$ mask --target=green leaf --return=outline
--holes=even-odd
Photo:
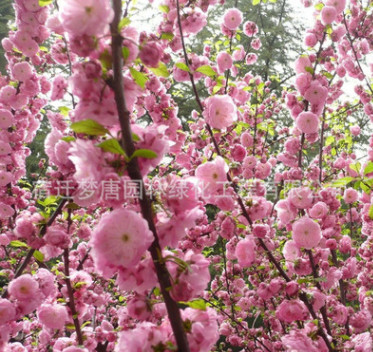
[[[67,137],[62,137],[61,140],[69,143],[70,142],[75,141],[76,139],[75,137],[71,136],[65,136]]]
[[[165,39],[170,41],[173,40],[174,36],[174,34],[169,32],[164,32],[163,34],[162,32],[161,39]]]
[[[124,27],[129,25],[131,22],[129,18],[128,17],[124,17],[119,23],[118,27],[119,31]]]
[[[190,70],[188,66],[185,63],[179,62],[175,64],[176,67],[184,71],[190,72]]]
[[[140,157],[148,159],[152,159],[157,157],[158,155],[154,151],[147,149],[137,149],[132,155],[130,158],[130,160],[131,160],[136,157]]]
[[[196,70],[196,72],[199,72],[209,77],[212,77],[217,75],[217,73],[213,70],[211,66],[207,65],[205,65],[198,67]]]
[[[369,209],[368,214],[369,218],[373,220],[373,205],[371,205]]]
[[[305,66],[305,71],[313,75],[314,73],[314,69],[311,67],[307,66],[306,68]]]
[[[321,3],[316,4],[314,7],[316,10],[321,11],[324,6],[324,4],[320,2]]]
[[[54,1],[52,0],[39,0],[39,5],[40,7],[44,7],[49,5]]]
[[[109,152],[116,154],[119,154],[125,156],[126,154],[121,146],[118,141],[119,140],[113,139],[108,139],[97,145],[99,147],[104,150],[104,151]]]
[[[125,62],[128,59],[130,52],[128,47],[124,46],[122,48],[122,55]]]
[[[198,299],[188,302],[182,301],[178,303],[180,303],[194,309],[202,310],[206,310],[206,302],[202,299]]]
[[[259,4],[260,4],[260,0],[252,0],[252,4],[255,6]]]
[[[160,62],[158,67],[156,68],[149,68],[155,75],[167,78],[168,76],[169,78],[169,73],[167,69],[167,66],[162,62]]]
[[[67,117],[70,110],[69,108],[65,106],[62,106],[58,108],[60,112],[63,116]]]
[[[67,209],[76,210],[80,209],[81,207],[77,204],[73,202],[72,202],[66,205],[66,207]]]
[[[349,168],[354,171],[358,173],[358,174],[360,173],[361,165],[358,161],[357,163],[353,164],[349,164]]]
[[[161,12],[168,13],[170,10],[168,6],[166,5],[160,5],[159,8]]]
[[[70,127],[74,132],[79,133],[83,133],[89,135],[95,136],[104,135],[109,132],[109,131],[100,124],[94,120],[90,119],[85,119],[87,120],[83,120],[73,123]]]
[[[355,180],[355,178],[353,177],[348,177],[341,178],[333,182],[332,185],[334,187],[343,187],[350,183],[351,182]]]
[[[38,203],[39,204],[45,207],[55,204],[56,204],[56,202],[58,198],[56,196],[50,195],[52,196],[49,196],[43,200],[39,200],[37,201]]]
[[[373,162],[369,161],[367,165],[364,170],[364,175],[366,175],[372,172],[373,172]]]
[[[129,68],[131,75],[136,83],[137,84],[142,88],[145,88],[145,85],[148,80],[148,78],[144,73],[140,72],[135,69],[131,67],[132,68]]]
[[[133,133],[132,134],[132,139],[135,143],[136,142],[140,141],[140,138],[137,134]]]
[[[13,240],[15,241],[11,241],[10,244],[11,247],[20,248],[29,248],[29,246],[25,243],[18,240]]]
[[[35,250],[35,252],[33,254],[34,258],[40,262],[43,262],[44,260],[44,256],[39,250]]]

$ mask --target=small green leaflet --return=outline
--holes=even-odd
[[[135,69],[131,67],[129,68],[131,75],[136,83],[137,84],[142,88],[145,88],[145,85],[148,80],[148,78],[144,73],[140,72]]]
[[[126,156],[126,155],[123,149],[119,143],[118,140],[114,139],[110,139],[106,140],[97,145],[99,147],[104,150],[104,151],[109,152],[116,154],[120,154],[121,155]]]
[[[35,250],[35,252],[33,254],[34,258],[40,262],[43,262],[44,260],[44,256],[39,250]]]
[[[373,162],[369,161],[367,165],[364,170],[364,175],[366,175],[372,172],[373,172]]]
[[[190,72],[190,70],[188,66],[185,63],[179,62],[175,64],[176,67],[184,71]]]
[[[213,70],[211,66],[207,65],[205,65],[198,67],[196,70],[196,72],[199,72],[209,77],[212,77],[217,75],[217,73]]]
[[[174,34],[169,32],[164,32],[163,34],[162,32],[161,39],[165,39],[170,41],[174,38]]]
[[[188,302],[184,301],[180,301],[179,303],[187,306],[194,309],[202,310],[206,310],[206,302],[202,299],[198,299]]]
[[[40,7],[44,7],[47,6],[53,2],[53,0],[39,0],[39,5]]]
[[[11,247],[20,248],[29,248],[29,246],[25,243],[18,240],[13,240],[15,241],[11,241],[10,244]]]
[[[132,155],[130,158],[130,160],[131,160],[136,157],[139,157],[148,159],[152,159],[157,157],[157,153],[154,152],[154,151],[147,149],[137,149]]]
[[[343,177],[345,178],[341,178],[337,180],[332,183],[332,186],[337,187],[343,187],[347,185],[349,183],[355,180],[355,178],[353,177]]]
[[[58,108],[60,112],[63,116],[67,117],[70,110],[69,108],[65,106],[62,106]]]
[[[160,11],[165,12],[163,13],[168,13],[170,10],[168,6],[166,5],[160,5],[159,7]]]
[[[128,17],[124,17],[119,23],[118,28],[120,30],[124,27],[129,25],[131,22],[129,18]]]
[[[252,4],[255,6],[259,4],[260,4],[260,0],[252,0]]]
[[[368,214],[369,218],[373,220],[373,205],[371,205],[369,209]]]
[[[67,142],[71,142],[76,140],[75,137],[71,136],[65,136],[67,137],[62,137],[61,140]]]
[[[158,67],[156,68],[149,68],[155,75],[167,78],[168,76],[169,78],[169,73],[165,64],[161,62],[160,62]]]
[[[128,47],[124,46],[122,48],[122,55],[124,60],[126,61],[128,59],[130,52]]]
[[[349,164],[349,168],[354,171],[358,173],[360,173],[361,164],[358,162],[354,164]]]
[[[83,120],[73,123],[70,127],[74,132],[79,133],[83,133],[89,135],[95,136],[104,135],[109,132],[107,129],[100,124],[94,120],[90,119],[85,119],[87,120]]]

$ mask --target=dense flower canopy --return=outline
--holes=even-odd
[[[16,18],[2,44],[7,62],[6,75],[0,75],[0,352],[89,352],[98,351],[187,352],[234,351],[301,352],[372,351],[373,279],[373,139],[370,125],[373,121],[372,84],[373,4],[354,0],[301,1],[305,8],[313,7],[313,25],[303,33],[303,50],[292,63],[294,78],[255,74],[267,36],[262,21],[253,22],[241,6],[214,0],[172,0],[148,1],[152,11],[159,13],[157,28],[150,32],[136,24],[138,14],[132,0],[13,0]],[[38,160],[37,173],[29,172],[29,158],[39,137],[44,135],[43,154],[48,158]],[[273,6],[272,2],[254,0],[250,6]],[[201,41],[205,29],[217,35]]]

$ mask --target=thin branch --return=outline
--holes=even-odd
[[[154,241],[149,249],[153,260],[156,272],[168,314],[179,352],[188,352],[190,351],[179,308],[177,304],[170,295],[169,291],[172,286],[170,276],[162,256],[162,250],[160,246],[156,229],[153,218],[151,202],[145,191],[145,187],[140,187],[141,191],[139,199],[142,214],[154,236]],[[113,71],[113,86],[115,98],[122,134],[122,143],[126,153],[130,156],[134,154],[135,148],[132,138],[132,134],[130,122],[130,113],[127,108],[124,96],[123,79],[123,74],[122,45],[123,39],[120,34],[118,28],[122,13],[122,4],[121,0],[113,0],[114,18],[111,25],[112,45]],[[137,159],[133,158],[128,165],[128,173],[131,179],[143,183],[143,179],[138,164]]]

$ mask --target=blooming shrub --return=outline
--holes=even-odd
[[[251,74],[251,65],[257,61],[263,38],[259,24],[247,20],[239,8],[224,9],[220,28],[224,41],[195,53],[191,43],[208,24],[208,14],[218,1],[162,0],[162,13],[156,33],[147,33],[131,23],[130,0],[122,7],[122,0],[14,0],[17,21],[2,43],[7,61],[7,76],[0,76],[0,264],[1,270],[0,351],[145,351],[360,351],[372,351],[373,279],[373,201],[373,139],[368,126],[373,120],[372,63],[373,7],[365,2],[336,0],[315,3],[314,24],[304,35],[305,51],[294,62],[295,82],[278,91],[279,77],[264,78]],[[28,146],[35,138],[44,118],[49,127],[44,146],[48,161],[40,159],[38,175],[26,175],[26,160],[31,151]],[[196,106],[185,122],[181,120],[176,91],[170,90],[182,81]],[[344,93],[347,84],[353,87],[355,98]]]

